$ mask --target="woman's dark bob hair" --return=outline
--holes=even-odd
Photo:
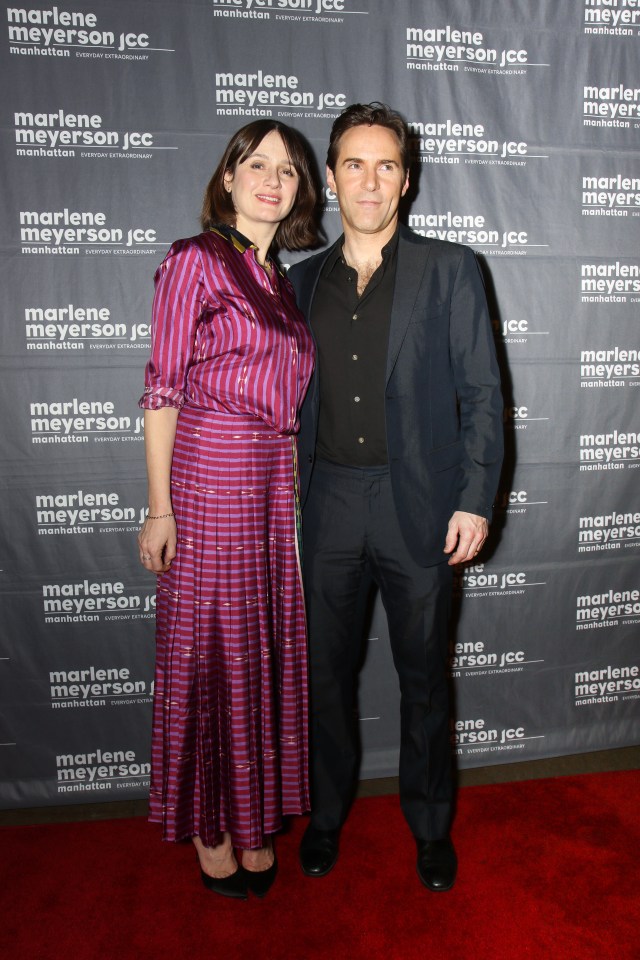
[[[207,230],[220,223],[235,226],[236,215],[231,196],[225,187],[224,177],[227,172],[234,173],[237,166],[255,151],[261,142],[270,132],[275,131],[281,136],[288,156],[299,177],[299,186],[292,210],[278,226],[274,239],[274,247],[292,250],[304,249],[315,245],[317,234],[314,215],[316,204],[316,192],[308,154],[302,137],[292,128],[275,120],[261,119],[240,128],[232,137],[205,191],[201,217],[202,229]]]

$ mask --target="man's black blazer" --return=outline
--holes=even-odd
[[[482,277],[473,251],[467,246],[424,238],[401,226],[389,337],[385,393],[386,434],[392,488],[399,521],[409,549],[418,563],[426,566],[441,562],[448,522],[455,509],[490,518],[497,489],[503,453],[503,408],[495,350]],[[315,372],[301,412],[299,451],[301,498],[304,507],[314,464],[319,402],[319,372]],[[329,250],[294,265],[289,272],[300,308],[308,319],[318,279]]]

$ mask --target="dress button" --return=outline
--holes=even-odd
[[[356,321],[358,318],[358,317],[357,313],[352,316],[352,320]]]
[[[355,395],[354,400],[356,403],[360,402],[360,397]]]
[[[358,356],[357,354],[353,354],[352,357],[353,361],[358,360]]]
[[[363,444],[365,441],[364,437],[359,437],[358,439],[358,443],[361,444]]]

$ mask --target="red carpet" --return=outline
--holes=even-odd
[[[142,819],[2,828],[0,955],[11,960],[147,960],[249,960],[362,960],[521,960],[636,960],[640,955],[640,830],[639,821],[640,771],[631,771],[462,789],[454,835],[460,858],[459,880],[451,893],[433,894],[421,887],[415,873],[413,844],[394,797],[358,800],[342,836],[340,860],[329,877],[313,880],[302,876],[295,855],[305,821],[298,819],[278,842],[280,872],[276,885],[264,901],[231,902],[211,894],[201,885],[191,845],[161,844],[157,829]]]

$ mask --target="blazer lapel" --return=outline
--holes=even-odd
[[[329,249],[316,256],[304,275],[303,281],[296,290],[297,305],[304,316],[316,348],[317,344],[311,324],[311,310],[317,287],[323,267],[334,246],[333,244]],[[305,402],[303,406],[302,415],[304,417],[308,405],[313,413],[313,437],[317,432],[317,423],[319,403],[319,374],[318,365],[316,364],[313,372]]]
[[[386,377],[387,381],[391,375],[411,318],[418,293],[431,251],[429,247],[421,243],[412,241],[412,236],[407,228],[401,227],[398,244],[396,274],[392,306],[387,359]]]
[[[298,296],[298,307],[304,315],[310,328],[311,308],[321,273],[327,258],[332,251],[335,244],[315,257],[315,261],[308,270]]]

